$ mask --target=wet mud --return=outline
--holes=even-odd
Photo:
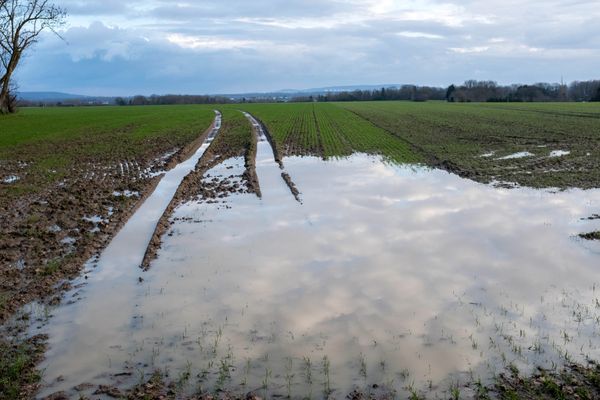
[[[123,161],[114,165],[99,165],[85,160],[58,184],[32,196],[20,196],[14,204],[10,199],[0,199],[0,322],[4,322],[22,306],[34,300],[44,299],[51,303],[59,303],[62,292],[70,287],[67,281],[76,277],[80,274],[86,261],[103,250],[135,211],[154,190],[164,172],[169,170],[195,152],[206,135],[212,131],[212,126],[194,141],[181,148],[171,149],[168,142],[158,141],[152,149],[140,159]],[[8,164],[0,167],[12,168]]]
[[[497,399],[547,400],[566,399],[591,400],[600,398],[600,367],[597,363],[591,362],[586,365],[572,363],[558,370],[546,370],[540,369],[531,376],[525,377],[519,374],[518,370],[514,370],[510,373],[502,374],[494,386],[487,389],[482,389],[481,392],[490,398]]]
[[[286,172],[282,172],[282,174],[281,175],[286,184],[297,201],[301,203],[301,199],[299,190],[298,189],[292,179],[290,175]]]

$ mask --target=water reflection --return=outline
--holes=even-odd
[[[487,380],[511,364],[525,371],[536,363],[548,367],[567,359],[598,358],[599,311],[594,283],[599,281],[597,245],[574,238],[584,227],[597,227],[599,223],[579,220],[599,210],[600,191],[570,191],[556,194],[525,189],[507,190],[480,185],[443,172],[392,166],[372,157],[358,155],[348,159],[325,162],[314,158],[291,158],[284,161],[302,194],[304,205],[297,204],[286,190],[271,191],[262,201],[251,195],[236,195],[227,200],[228,209],[221,204],[188,204],[177,210],[171,236],[167,236],[162,251],[141,285],[137,283],[138,270],[125,265],[115,290],[92,277],[80,303],[59,309],[48,327],[52,344],[46,363],[46,394],[85,382],[99,383],[114,382],[112,375],[125,371],[131,374],[117,378],[129,385],[156,369],[166,371],[182,391],[226,389],[242,392],[261,390],[265,395],[320,396],[331,390],[333,397],[342,398],[355,387],[373,391],[373,383],[403,393],[413,390],[442,393],[467,380]],[[227,166],[243,169],[243,159]]]

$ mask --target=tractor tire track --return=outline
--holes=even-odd
[[[246,112],[243,113],[252,125],[257,142],[268,142],[268,143],[273,154],[274,161],[278,164],[281,171],[281,178],[296,200],[300,203],[302,203],[300,192],[289,174],[285,170],[284,164],[281,156],[271,134],[263,123],[252,115]],[[257,182],[259,182],[259,177],[257,177]]]

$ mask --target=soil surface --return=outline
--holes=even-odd
[[[301,203],[300,193],[298,189],[292,179],[290,175],[286,172],[282,172],[281,176],[284,181],[289,188],[291,192],[294,196],[297,201]]]
[[[72,170],[68,178],[63,179],[58,185],[50,187],[35,195],[21,196],[13,202],[0,201],[0,323],[4,321],[17,310],[33,300],[46,299],[51,303],[60,302],[60,293],[70,288],[69,280],[78,276],[87,260],[102,250],[138,207],[154,189],[162,172],[170,169],[194,153],[210,130],[209,130],[183,148],[175,149],[162,147],[160,142],[142,158],[124,162],[115,166],[102,167],[86,163]]]

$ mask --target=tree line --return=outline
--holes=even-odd
[[[600,80],[582,81],[575,81],[568,85],[555,83],[539,83],[528,85],[500,85],[493,81],[483,81],[469,80],[461,85],[451,85],[447,88],[409,85],[404,85],[400,87],[384,88],[373,90],[359,90],[293,97],[292,101],[299,102],[307,101],[330,102],[401,100],[415,101],[444,100],[451,102],[571,102],[600,101]]]
[[[332,92],[323,94],[300,96],[295,97],[290,101],[297,102],[313,101],[322,102],[338,101],[342,102],[359,101],[377,101],[394,100],[417,101],[440,100],[445,100],[446,89],[426,86],[404,85],[400,87],[383,88],[375,90],[363,90]]]
[[[199,104],[223,104],[232,103],[231,99],[221,96],[195,95],[155,95],[147,96],[137,95],[131,98],[127,98],[119,97],[115,98],[115,104],[120,106],[131,105],[176,105]]]
[[[568,85],[555,83],[538,83],[530,85],[515,85],[503,86],[491,81],[480,81],[470,80],[459,86],[452,85],[447,89],[446,100],[453,102],[535,102],[600,101],[600,81],[596,80],[586,81],[577,81],[573,82]]]

